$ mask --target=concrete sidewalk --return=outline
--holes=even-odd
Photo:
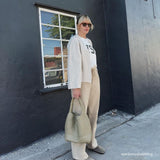
[[[100,155],[87,150],[87,152],[89,155],[97,160],[160,160],[160,143],[159,145],[160,137],[160,104],[158,104],[148,110],[137,116],[130,115],[120,111],[117,111],[114,115],[112,111],[110,111],[103,115],[98,118],[98,123],[96,135],[98,143],[106,149],[106,153],[104,155]],[[70,143],[65,141],[64,136],[64,132],[60,132],[56,134],[38,141],[28,146],[9,153],[0,157],[0,160],[72,160],[71,152],[70,147]]]

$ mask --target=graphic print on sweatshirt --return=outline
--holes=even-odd
[[[89,52],[90,53],[90,57],[91,67],[97,66],[96,52],[89,40],[88,38],[84,38],[80,37],[80,38],[82,41],[84,45]]]
[[[90,53],[95,54],[95,52],[94,48],[90,45],[86,44],[86,46]]]

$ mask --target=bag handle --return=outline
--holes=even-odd
[[[81,115],[85,113],[85,106],[81,98],[80,97],[76,100],[78,100],[82,110]],[[73,101],[77,98],[73,97],[72,96],[71,104],[69,112],[72,113],[74,112],[72,112],[73,108]]]

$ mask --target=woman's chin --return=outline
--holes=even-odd
[[[88,34],[89,31],[85,31],[85,34]]]

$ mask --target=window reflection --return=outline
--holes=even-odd
[[[59,29],[58,27],[53,27],[42,25],[42,37],[45,38],[54,38],[59,39],[60,38]]]
[[[75,35],[76,31],[75,21],[75,17],[71,16],[65,15],[63,13],[46,10],[41,9],[40,11],[41,19],[41,33],[42,37],[43,61],[44,65],[43,63],[44,68],[43,68],[45,79],[44,78],[45,87],[47,86],[52,87],[52,85],[57,84],[61,85],[60,84],[68,81],[67,71],[68,73],[67,66],[68,60],[67,45],[70,38]],[[63,50],[63,57],[62,54],[62,48]]]
[[[64,68],[67,68],[67,57],[63,57]]]
[[[52,71],[48,72],[50,71],[46,72],[45,73],[45,77],[46,85],[54,84],[58,83],[62,83],[63,81],[63,74],[62,70],[58,70],[60,71]]]
[[[74,28],[75,28],[75,24],[74,19],[73,17],[70,17],[62,15],[60,17],[61,22],[61,26],[69,27]]]
[[[67,70],[65,68],[64,73],[64,82],[67,82],[68,81]]]
[[[67,55],[68,54],[67,51],[67,46],[68,42],[62,41],[63,49],[63,55]]]
[[[61,69],[62,67],[62,58],[60,57],[44,57],[44,60],[45,70],[57,69]]]
[[[67,29],[63,28],[61,29],[62,35],[62,39],[65,39],[69,40],[74,34],[75,36],[75,30]]]
[[[42,23],[54,25],[59,25],[58,16],[57,14],[47,12],[43,11],[41,11],[41,19]]]
[[[43,40],[43,50],[44,56],[48,56],[61,55],[61,45],[60,41],[54,40]]]

